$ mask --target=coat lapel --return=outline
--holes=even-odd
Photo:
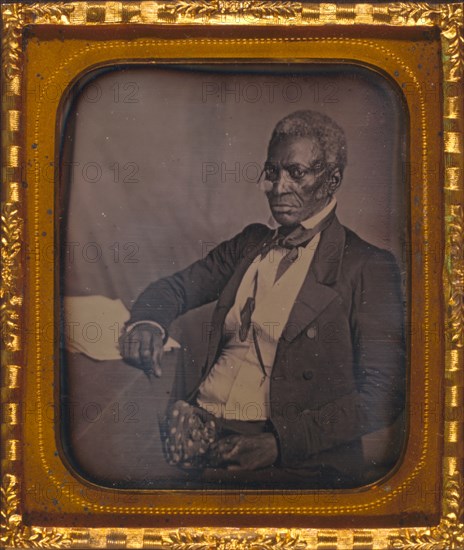
[[[289,342],[293,341],[309,324],[313,322],[338,294],[331,286],[338,278],[345,242],[345,231],[335,216],[331,224],[322,234],[310,268],[291,311],[287,324],[282,334],[283,339]],[[222,335],[222,329],[227,313],[234,303],[237,291],[244,274],[271,237],[274,232],[270,229],[251,252],[245,247],[247,251],[244,258],[240,261],[234,273],[222,293],[213,314],[212,323],[212,332],[209,341],[206,364],[206,373],[214,362],[218,351]]]
[[[282,333],[282,338],[288,342],[292,341],[313,322],[338,294],[331,286],[337,281],[339,275],[342,257],[345,245],[345,231],[335,216],[333,221],[327,229],[323,231],[310,268],[291,311],[287,324]]]

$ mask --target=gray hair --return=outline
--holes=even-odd
[[[276,124],[269,143],[269,148],[274,144],[288,137],[310,137],[316,139],[323,150],[326,162],[336,165],[342,173],[347,163],[347,147],[345,134],[342,128],[337,124],[327,115],[311,110],[300,110],[292,113],[283,118]]]

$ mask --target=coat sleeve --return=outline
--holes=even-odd
[[[150,284],[137,298],[131,310],[131,315],[127,325],[146,320],[155,321],[167,332],[172,321],[187,311],[216,300],[232,275],[238,263],[248,254],[253,253],[266,227],[260,224],[251,224],[240,233],[231,239],[221,243],[208,253],[208,255],[175,274],[158,280]]]
[[[405,366],[404,316],[399,272],[393,256],[386,251],[376,250],[364,264],[354,286],[350,321],[356,389],[325,404],[320,408],[303,410],[286,430],[279,430],[282,463],[289,467],[316,454],[356,440],[364,435],[392,424],[404,408],[406,379]]]

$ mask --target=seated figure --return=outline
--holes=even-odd
[[[166,428],[166,450],[170,460],[181,467],[236,472],[254,472],[255,479],[297,480],[309,488],[356,487],[366,483],[365,472],[369,466],[363,454],[362,436],[392,425],[404,410],[406,373],[402,299],[399,270],[392,254],[367,242],[337,220],[335,194],[340,186],[347,161],[346,139],[343,131],[329,116],[309,110],[294,112],[278,122],[268,144],[267,159],[260,178],[277,228],[253,223],[185,269],[150,284],[136,300],[120,341],[121,354],[127,362],[159,377],[161,354],[173,320],[191,309],[217,301],[210,327],[207,358],[203,373],[194,391],[170,411]]]

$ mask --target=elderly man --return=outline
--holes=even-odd
[[[330,117],[310,110],[294,112],[277,123],[269,142],[267,158],[261,179],[278,230],[259,224],[248,225],[241,233],[217,246],[207,256],[178,273],[150,284],[135,303],[120,344],[122,356],[131,364],[160,375],[161,352],[172,320],[191,309],[218,300],[213,314],[206,365],[195,391],[170,411],[166,437],[166,450],[172,462],[185,466],[226,468],[243,471],[261,471],[275,479],[301,479],[315,487],[351,487],[363,484],[364,461],[361,436],[391,425],[404,408],[405,360],[403,333],[403,311],[398,270],[393,255],[364,241],[337,221],[335,193],[341,184],[347,157],[344,132]]]

